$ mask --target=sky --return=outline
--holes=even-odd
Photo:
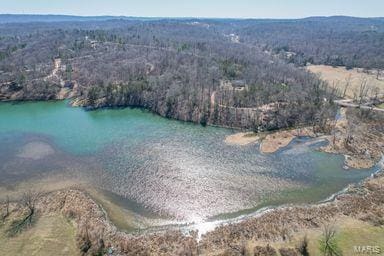
[[[384,17],[384,0],[252,0],[159,0],[91,0],[87,1],[81,0],[0,0],[0,13],[25,14],[62,14],[88,16],[111,15],[117,16],[121,15],[126,16],[155,17],[207,17],[230,18],[298,18],[312,16],[323,16],[342,15],[362,17]]]

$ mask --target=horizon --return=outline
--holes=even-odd
[[[239,0],[235,2],[214,0],[208,1],[198,0],[187,2],[182,2],[175,0],[170,0],[158,1],[152,0],[134,1],[112,0],[107,2],[102,0],[96,0],[92,2],[92,8],[88,8],[85,4],[70,0],[65,1],[61,0],[54,1],[40,0],[35,1],[21,0],[17,0],[4,3],[0,6],[0,13],[14,15],[63,15],[68,16],[95,17],[100,16],[156,18],[203,18],[254,19],[298,19],[310,17],[321,17],[346,16],[364,18],[370,18],[383,17],[384,2],[377,0],[366,0],[363,6],[360,0],[324,0],[320,2],[310,2],[303,0],[293,0],[288,2],[283,0],[257,1],[243,0]]]
[[[281,17],[213,17],[215,16],[210,17],[188,16],[139,16],[117,15],[80,15],[72,14],[50,13],[0,13],[0,16],[45,16],[68,17],[91,18],[101,18],[105,17],[118,18],[129,18],[136,19],[134,18],[141,19],[139,18],[148,19],[219,19],[226,20],[224,19],[233,20],[296,20],[312,18],[333,18],[340,17],[349,18],[372,19],[379,19],[384,18],[384,15],[380,16],[361,16],[339,15],[333,15],[313,16],[293,17],[289,18]]]

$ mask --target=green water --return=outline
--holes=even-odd
[[[31,180],[41,179],[48,176],[72,179],[88,182],[97,188],[117,196],[120,201],[126,199],[128,203],[121,203],[134,212],[140,214],[190,222],[200,222],[213,217],[234,217],[257,209],[263,206],[291,203],[306,203],[319,201],[342,189],[349,183],[357,182],[370,175],[375,169],[358,171],[354,170],[343,170],[343,157],[317,152],[318,143],[307,139],[298,139],[285,149],[270,155],[260,154],[257,144],[243,147],[226,145],[224,140],[231,130],[214,127],[208,127],[166,119],[139,109],[105,109],[93,111],[69,107],[65,101],[53,102],[0,103],[0,173],[3,177],[0,186]],[[45,156],[43,148],[53,148],[54,153]],[[25,151],[34,157],[25,157]]]
[[[54,141],[64,150],[77,154],[86,154],[95,153],[109,143],[128,137],[132,140],[137,141],[143,140],[149,137],[161,135],[165,137],[170,130],[157,130],[157,127],[165,127],[175,132],[193,132],[197,135],[202,134],[225,134],[229,132],[222,129],[209,128],[205,129],[201,127],[191,124],[187,124],[162,118],[156,115],[151,114],[144,110],[136,109],[129,109],[86,111],[80,108],[69,108],[64,100],[60,102],[12,103],[2,103],[0,106],[0,113],[2,122],[0,124],[0,132],[13,132],[36,133],[44,134],[52,137]]]

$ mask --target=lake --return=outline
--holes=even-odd
[[[40,190],[51,190],[81,184],[97,190],[103,197],[103,202],[110,201],[129,217],[130,224],[134,229],[147,228],[172,224],[195,223],[202,223],[206,221],[228,219],[251,213],[263,207],[295,203],[311,203],[320,201],[341,190],[349,184],[360,181],[374,172],[376,168],[365,170],[343,170],[343,156],[318,152],[317,148],[326,142],[316,139],[302,138],[294,140],[288,147],[273,154],[261,154],[257,144],[242,146],[227,145],[223,139],[235,131],[216,127],[204,127],[195,124],[166,119],[143,110],[127,108],[89,111],[68,106],[66,101],[49,102],[0,103],[0,194],[4,195],[28,184],[37,184]]]

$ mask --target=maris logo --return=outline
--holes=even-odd
[[[373,246],[367,245],[363,246],[355,246],[353,247],[354,251],[354,253],[364,255],[379,255],[383,252],[382,251],[380,247],[381,246]]]

